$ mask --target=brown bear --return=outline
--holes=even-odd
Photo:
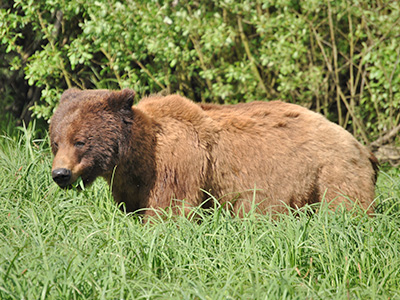
[[[161,209],[185,205],[189,209],[196,206],[211,206],[213,200],[210,195],[236,213],[248,212],[253,206],[261,213],[287,211],[288,207],[296,208],[326,200],[333,207],[343,204],[348,210],[357,202],[368,214],[373,212],[374,190],[377,172],[377,162],[374,156],[347,131],[318,114],[300,106],[279,101],[246,103],[233,105],[196,104],[180,95],[154,96],[143,99],[133,107],[134,91],[127,89],[120,91],[70,89],[64,92],[50,124],[50,137],[54,160],[52,168],[52,178],[62,188],[68,187],[80,177],[85,185],[89,185],[99,176],[104,177],[111,186],[116,203],[125,202],[127,212],[139,211],[144,214],[151,214],[155,211],[147,208]]]

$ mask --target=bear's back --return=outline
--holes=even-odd
[[[143,99],[137,104],[137,108],[143,111],[151,117],[157,122],[161,122],[162,123],[174,119],[174,120],[189,124],[200,125],[205,121],[204,119],[208,117],[200,107],[193,102],[179,95],[173,94],[175,95],[164,96],[151,96]]]
[[[242,103],[231,105],[200,104],[200,106],[208,116],[216,122],[221,128],[229,131],[234,129],[248,132],[250,135],[252,131],[258,134],[261,132],[266,132],[289,129],[294,131],[301,130],[301,134],[314,131],[315,126],[322,127],[326,126],[328,130],[332,130],[332,123],[325,119],[322,115],[318,114],[298,105],[277,101],[264,102],[259,101],[248,103]]]

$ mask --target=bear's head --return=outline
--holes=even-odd
[[[81,176],[84,185],[89,185],[99,176],[104,176],[112,172],[115,166],[120,162],[121,154],[129,144],[129,138],[134,117],[132,107],[135,94],[133,90],[126,89],[121,91],[97,90],[87,90],[69,89],[63,93],[59,105],[50,121],[50,133],[51,147],[54,157],[52,168],[52,177],[57,184],[63,188],[69,187]]]

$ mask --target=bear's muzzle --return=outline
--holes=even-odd
[[[64,168],[59,168],[52,171],[52,177],[55,182],[61,187],[63,188],[69,185],[71,180],[72,174],[71,170]]]

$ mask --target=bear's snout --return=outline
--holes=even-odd
[[[61,187],[65,187],[70,184],[70,179],[71,181],[72,174],[71,170],[64,168],[59,168],[52,171],[52,177],[55,182]]]

